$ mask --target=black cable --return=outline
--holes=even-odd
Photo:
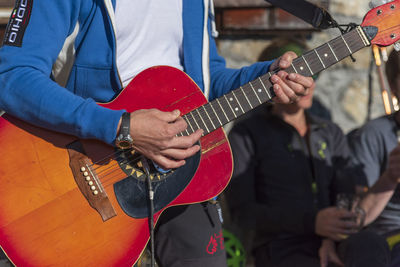
[[[150,175],[150,168],[147,160],[143,155],[141,160],[146,176],[147,185],[149,201],[149,221],[150,241],[151,262],[151,267],[155,267],[155,257],[154,236],[154,192],[152,186]]]

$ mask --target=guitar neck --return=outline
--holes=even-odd
[[[271,100],[275,96],[272,87],[270,80],[271,76],[279,70],[277,70],[267,73],[248,83],[188,113],[183,116],[188,125],[187,129],[179,135],[188,135],[199,129],[203,129],[205,135],[235,119],[262,104]],[[312,76],[331,66],[361,49],[370,45],[369,40],[361,27],[359,26],[354,29],[312,50],[293,60],[291,66],[284,70],[290,73],[297,73],[307,77]]]

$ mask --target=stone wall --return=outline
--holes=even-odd
[[[322,72],[316,82],[317,86],[315,93],[315,97],[330,111],[332,119],[346,132],[361,125],[366,121],[369,107],[368,103],[370,95],[368,88],[369,67],[372,55],[371,48],[367,47],[354,54],[356,60],[355,64],[350,57]],[[262,49],[271,41],[265,38],[261,39],[234,39],[236,40],[222,39],[218,40],[218,44],[221,54],[226,58],[228,66],[233,67],[238,67],[250,64],[256,61]],[[361,23],[364,16],[369,10],[368,1],[356,0],[352,1],[336,0],[330,0],[329,12],[339,24],[343,24],[351,22]],[[372,100],[370,107],[370,119],[385,114],[375,67],[372,72],[372,92],[371,96]],[[314,48],[338,36],[341,32],[337,29],[331,29],[309,34],[306,39],[306,42],[310,49]]]

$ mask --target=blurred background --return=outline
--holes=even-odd
[[[340,31],[336,29],[320,30],[313,29],[310,25],[278,8],[273,7],[263,0],[215,0],[217,28],[220,34],[218,44],[221,55],[226,58],[228,66],[235,68],[255,62],[263,49],[275,38],[293,38],[305,43],[310,50],[319,46],[340,35]],[[379,82],[378,75],[371,48],[365,48],[354,54],[355,62],[348,58],[322,72],[316,82],[315,97],[320,104],[319,108],[325,109],[329,112],[331,119],[339,125],[345,133],[359,126],[369,119],[385,114],[381,91],[387,87],[386,81],[383,89]],[[309,1],[325,8],[339,24],[346,24],[352,22],[360,24],[364,16],[369,11],[368,1],[356,0],[352,1],[338,0],[323,0],[321,1]]]
[[[235,68],[255,62],[264,48],[275,38],[293,38],[306,44],[310,50],[340,35],[339,29],[317,30],[310,25],[280,9],[272,6],[263,0],[214,0],[217,28],[219,32],[218,43],[220,54],[226,58],[228,66]],[[329,111],[332,119],[346,132],[361,125],[367,120],[385,114],[381,93],[382,87],[379,82],[376,67],[373,61],[372,48],[365,48],[353,55],[357,62],[353,62],[350,58],[344,60],[324,71],[319,75],[315,96],[320,104]],[[352,22],[359,24],[369,9],[368,1],[358,0],[349,1],[341,0],[312,0],[308,1],[325,8],[340,25]],[[15,0],[0,0],[0,36],[3,34]],[[368,83],[372,80],[372,84]]]
[[[305,44],[309,50],[317,47],[340,35],[339,29],[319,30],[315,29],[310,25],[280,9],[272,6],[263,0],[214,0],[216,21],[219,34],[217,44],[221,55],[226,59],[228,67],[236,68],[256,62],[264,48],[272,41],[278,38],[289,38]],[[385,114],[385,109],[382,99],[382,91],[388,89],[386,81],[379,81],[378,69],[375,63],[372,48],[368,47],[354,54],[355,62],[348,58],[322,72],[316,82],[317,86],[314,94],[317,112],[337,123],[342,129],[346,133],[360,126],[369,120]],[[325,8],[340,25],[352,22],[359,24],[369,9],[368,1],[360,0],[349,1],[345,0],[329,0],[309,1]],[[2,37],[11,12],[14,5],[15,0],[0,0],[0,36]],[[0,267],[9,266],[0,249]],[[225,223],[229,224],[229,214],[227,214]],[[387,48],[389,54],[391,48]]]

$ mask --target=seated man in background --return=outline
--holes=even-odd
[[[399,240],[400,237],[396,238],[395,233],[400,231],[400,188],[398,184],[400,177],[400,148],[399,144],[400,132],[400,113],[398,111],[393,114],[382,116],[367,123],[351,135],[349,142],[354,155],[354,163],[361,167],[361,171],[359,184],[364,184],[364,179],[371,188],[363,200],[360,205],[366,212],[365,225],[370,224],[365,229],[379,234],[384,237],[388,238],[391,249],[391,261],[390,266],[395,267],[400,266],[400,245],[390,240]],[[400,85],[400,54],[393,50],[390,54],[386,66],[386,75],[392,94],[399,99]],[[351,249],[346,249],[345,255],[350,258],[364,257],[363,252],[355,248],[354,244],[346,246]]]
[[[355,171],[350,159],[350,151],[345,137],[342,131],[336,124],[310,114],[305,110],[312,106],[313,86],[308,95],[291,104],[280,104],[276,103],[271,106],[264,107],[251,117],[235,125],[229,135],[233,153],[235,166],[233,177],[226,195],[231,211],[232,221],[240,224],[242,228],[255,228],[255,237],[253,243],[256,266],[292,267],[299,266],[311,267],[327,266],[329,261],[344,266],[336,253],[334,241],[339,241],[358,230],[359,223],[355,221],[357,214],[345,209],[339,209],[335,206],[336,196],[342,193],[353,194]],[[266,54],[275,55],[274,51],[281,52],[283,48],[294,50],[291,42],[277,42],[272,44]],[[369,250],[378,252],[381,248],[374,245],[379,243],[374,240],[380,237],[369,233],[366,242]],[[376,267],[374,259],[370,259],[370,266]]]

